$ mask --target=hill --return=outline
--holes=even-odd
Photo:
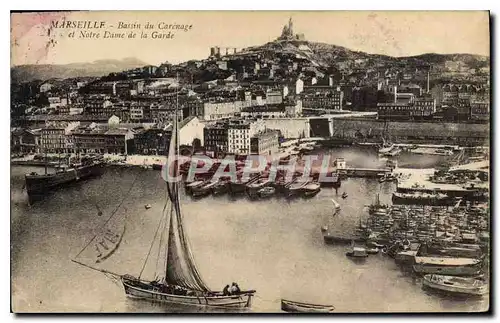
[[[45,64],[39,65],[25,65],[15,66],[11,68],[11,80],[15,83],[21,83],[39,79],[40,80],[45,80],[55,78],[69,78],[90,76],[93,77],[97,77],[106,75],[110,73],[119,72],[126,70],[144,66],[147,64],[135,58],[126,58],[122,60],[99,60],[89,63],[75,63],[60,65]]]

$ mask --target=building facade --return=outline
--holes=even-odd
[[[217,155],[220,152],[228,152],[228,124],[223,122],[220,122],[204,127],[204,146],[207,151],[213,152]]]
[[[257,134],[250,139],[250,154],[266,155],[277,154],[279,147],[279,132],[277,131],[267,129]]]
[[[73,139],[70,134],[79,124],[79,122],[55,122],[57,123],[52,123],[41,129],[40,136],[40,141],[41,151],[45,153],[64,153],[71,152],[73,148]]]
[[[145,129],[139,132],[134,135],[134,144],[136,154],[153,155],[166,155],[168,151],[170,140],[170,136],[166,129],[162,128],[152,128],[148,129]]]
[[[470,112],[470,119],[473,120],[481,121],[485,121],[489,120],[490,116],[490,103],[488,102],[483,102],[473,101],[472,103],[471,101]]]
[[[250,141],[251,137],[264,130],[264,124],[260,121],[256,121],[236,120],[230,122],[228,126],[228,152],[234,154],[238,154],[245,155],[250,154]]]

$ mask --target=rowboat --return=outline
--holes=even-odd
[[[281,299],[281,310],[286,312],[295,313],[329,313],[334,311],[334,305],[322,305],[306,303],[298,302],[289,300]]]
[[[274,195],[276,190],[274,187],[265,187],[261,189],[257,192],[257,195],[261,198],[266,198],[270,197]]]
[[[488,288],[487,284],[483,281],[478,279],[434,274],[425,275],[422,282],[424,287],[446,293],[464,296],[482,296],[488,293]]]

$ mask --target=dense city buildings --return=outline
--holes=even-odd
[[[346,56],[331,59],[330,54],[337,50],[334,46],[306,41],[303,34],[295,33],[292,18],[275,41],[263,45],[244,49],[220,46],[210,47],[208,58],[174,65],[166,62],[158,66],[147,65],[100,77],[81,77],[66,79],[35,80],[12,85],[13,141],[17,150],[29,151],[70,152],[79,150],[127,153],[164,154],[165,137],[176,114],[182,127],[182,144],[191,146],[195,140],[207,151],[222,153],[250,153],[254,146],[261,150],[267,150],[255,136],[264,130],[254,130],[253,122],[258,119],[265,124],[266,131],[278,130],[285,138],[307,137],[315,133],[360,140],[359,131],[346,131],[336,127],[334,114],[344,114],[344,120],[366,118],[387,122],[407,122],[483,124],[489,122],[490,105],[489,62],[479,57],[466,60],[459,56],[449,57],[444,54],[442,60],[428,60],[423,56],[419,58],[385,58],[359,52],[346,51]],[[329,121],[329,131],[316,129],[318,117]],[[60,123],[81,123],[77,130],[68,129]],[[100,126],[115,117],[114,128]],[[147,129],[133,129],[136,124],[153,124]],[[373,140],[380,139],[379,131],[373,130]],[[377,123],[374,129],[386,127]],[[242,120],[240,125],[233,120]]]

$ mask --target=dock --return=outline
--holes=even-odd
[[[337,169],[337,173],[344,176],[351,177],[358,177],[375,178],[389,174],[393,171],[389,168],[374,169],[370,168],[345,168],[343,169]]]

